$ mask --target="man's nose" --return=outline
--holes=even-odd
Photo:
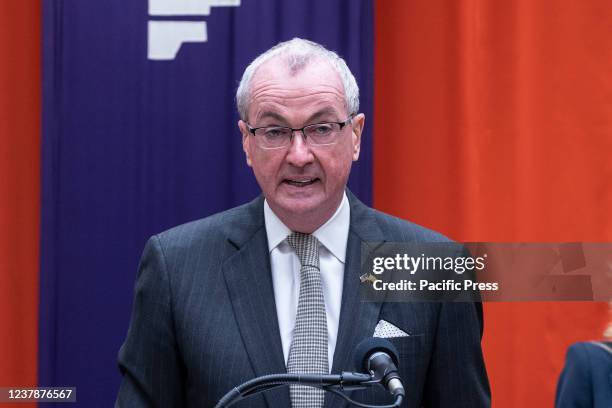
[[[290,142],[289,149],[287,153],[286,160],[294,166],[299,167],[303,167],[308,164],[314,161],[314,156],[311,149],[310,145],[307,143],[303,133],[299,131],[294,131],[292,139]]]

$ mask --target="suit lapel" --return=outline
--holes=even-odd
[[[367,337],[372,337],[380,313],[381,303],[361,302],[360,286],[362,247],[366,250],[370,249],[368,243],[385,241],[383,235],[378,224],[374,218],[371,210],[362,203],[347,190],[347,194],[351,207],[351,219],[346,258],[340,319],[336,346],[332,368],[332,373],[357,370],[352,359],[354,349],[359,342]],[[342,407],[346,404],[344,400],[332,394],[326,393],[324,408],[333,408]]]
[[[261,198],[245,208],[250,219],[258,221],[243,228],[233,229],[229,241],[239,250],[223,264],[223,272],[229,292],[232,305],[243,343],[247,351],[250,363],[256,376],[286,372],[274,298],[267,239],[263,218],[263,199]],[[291,406],[288,388],[284,387],[264,394],[269,407]]]

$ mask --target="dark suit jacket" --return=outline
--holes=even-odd
[[[612,408],[612,343],[607,343],[610,351],[590,342],[574,343],[568,350],[565,365],[558,382],[555,407],[560,408]]]
[[[259,197],[250,203],[207,218],[180,226],[152,237],[147,244],[142,257],[136,284],[132,318],[127,337],[119,353],[119,366],[124,378],[116,401],[120,407],[212,407],[230,389],[252,378],[266,374],[286,372],[276,314],[263,212],[263,198]],[[348,192],[351,216],[338,337],[332,368],[332,373],[353,370],[352,352],[359,341],[372,336],[377,322],[383,318],[412,336],[393,340],[400,353],[399,369],[407,391],[406,407],[484,407],[490,404],[490,392],[481,350],[482,320],[481,304],[470,303],[362,303],[359,296],[360,250],[361,242],[382,242],[445,241],[444,237],[429,230],[368,208]],[[291,407],[288,388],[281,388],[240,401],[235,407]],[[391,401],[383,389],[352,392],[353,399],[381,403]],[[340,398],[327,393],[325,408],[346,406]]]

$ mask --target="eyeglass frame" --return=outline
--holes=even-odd
[[[356,114],[350,114],[346,120],[342,121],[329,121],[314,123],[306,125],[301,128],[294,128],[287,126],[268,126],[252,127],[249,123],[245,121],[246,126],[250,133],[254,136],[256,136],[255,132],[260,129],[273,128],[289,129],[291,132],[289,138],[289,142],[287,145],[276,147],[267,147],[259,146],[263,149],[268,150],[274,150],[279,149],[286,148],[291,145],[292,139],[293,141],[293,136],[296,131],[300,131],[302,134],[305,142],[309,144],[309,146],[330,146],[336,144],[337,140],[332,143],[326,144],[318,144],[312,145],[307,142],[308,139],[305,133],[305,128],[318,125],[329,124],[336,124],[340,126],[340,131],[344,130],[344,127],[351,123],[355,115]]]

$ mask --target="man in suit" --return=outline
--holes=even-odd
[[[123,379],[116,405],[123,407],[212,407],[230,389],[259,375],[287,372],[337,372],[354,369],[351,355],[357,343],[373,334],[384,323],[400,353],[399,371],[407,391],[404,407],[489,407],[489,387],[480,344],[482,333],[482,305],[471,303],[388,303],[362,302],[359,295],[361,244],[372,242],[446,242],[446,238],[430,230],[381,213],[365,206],[345,188],[352,162],[358,159],[365,118],[358,110],[359,101],[357,83],[342,58],[313,42],[296,39],[277,45],[253,61],[245,71],[237,93],[240,129],[247,163],[252,169],[264,195],[247,204],[167,231],[150,238],[143,254],[137,279],[133,312],[127,337],[118,355]],[[294,386],[272,390],[237,403],[236,407],[343,407],[342,398],[313,389]],[[381,388],[350,393],[352,398],[380,405],[391,400]]]
[[[603,408],[612,406],[612,341],[594,342],[579,342],[571,345],[567,352],[565,366],[560,376],[557,386],[555,408]]]

